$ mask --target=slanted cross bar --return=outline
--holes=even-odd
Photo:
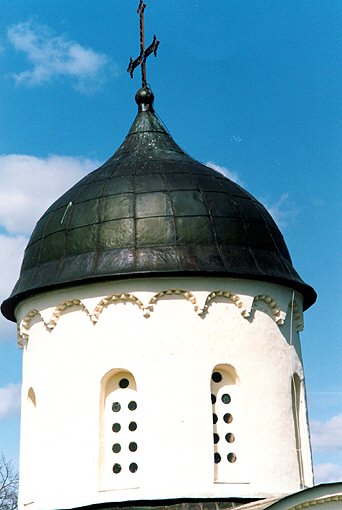
[[[144,24],[144,12],[146,5],[142,0],[140,0],[139,6],[137,12],[140,17],[140,54],[134,61],[132,57],[131,58],[127,69],[132,79],[135,68],[141,65],[142,79],[142,87],[145,87],[147,83],[146,76],[146,60],[148,56],[153,52],[156,57],[159,42],[154,34],[153,39],[151,44],[145,49]]]

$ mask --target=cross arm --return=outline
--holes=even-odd
[[[129,64],[127,70],[127,72],[129,72],[131,78],[133,78],[133,74],[136,67],[137,67],[141,64],[142,60],[142,56],[140,54],[134,61],[132,57],[130,57],[130,59]]]
[[[148,46],[144,52],[144,53],[143,57],[145,61],[147,57],[153,52],[156,57],[157,55],[157,50],[159,45],[159,41],[157,39],[155,35],[154,35],[152,43]]]

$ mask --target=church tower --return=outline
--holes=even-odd
[[[4,316],[18,324],[19,342],[23,349],[22,423],[20,465],[20,509],[47,510],[87,507],[99,508],[164,506],[173,503],[221,502],[223,508],[232,507],[235,503],[288,494],[313,485],[312,466],[299,331],[303,328],[303,311],[315,303],[316,292],[300,278],[294,268],[282,234],[266,209],[249,193],[223,175],[191,158],[180,149],[154,112],[154,95],[145,80],[136,95],[138,114],[121,146],[107,162],[85,177],[51,205],[37,223],[25,252],[20,277],[10,297],[1,305]],[[129,66],[132,73],[158,45],[156,40]]]

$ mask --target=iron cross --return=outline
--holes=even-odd
[[[154,34],[153,39],[151,44],[145,49],[144,24],[144,12],[146,5],[142,0],[140,0],[139,6],[137,12],[140,17],[140,55],[134,60],[130,56],[130,61],[127,69],[132,79],[135,68],[141,65],[142,77],[142,87],[146,87],[147,83],[146,78],[146,60],[148,56],[153,52],[156,57],[159,42]]]

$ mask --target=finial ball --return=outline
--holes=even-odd
[[[152,106],[154,99],[154,95],[150,88],[149,89],[146,85],[145,87],[140,88],[137,92],[135,96],[135,100],[138,105],[140,105],[144,104]]]

